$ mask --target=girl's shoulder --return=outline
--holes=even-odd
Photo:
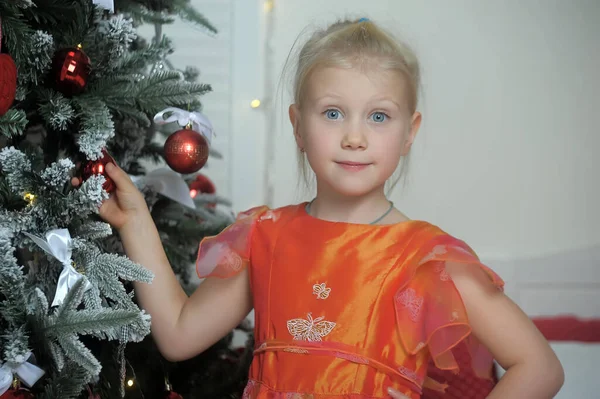
[[[485,376],[489,371],[491,356],[478,340],[471,333],[471,328],[465,306],[460,292],[453,282],[453,277],[458,269],[461,275],[470,275],[480,284],[503,291],[504,282],[499,275],[481,261],[473,249],[465,242],[434,226],[422,230],[415,237],[404,264],[400,265],[394,281],[394,303],[397,323],[404,347],[408,353],[415,354],[426,346],[437,368],[458,372],[458,365],[451,352],[458,343],[465,340],[473,356],[472,367],[478,376]],[[409,328],[412,324],[416,328]]]

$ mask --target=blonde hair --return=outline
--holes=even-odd
[[[420,86],[420,68],[416,55],[407,45],[399,41],[388,32],[373,22],[365,18],[357,20],[345,20],[336,22],[324,29],[318,30],[311,35],[300,50],[294,64],[289,64],[292,59],[291,52],[286,63],[286,70],[292,65],[294,69],[292,85],[294,102],[301,108],[307,81],[314,70],[323,67],[360,68],[367,68],[372,65],[399,73],[405,80],[408,89],[406,94],[408,110],[411,115],[416,111]],[[298,156],[299,166],[305,181],[309,185],[309,169],[304,155],[298,148]],[[391,183],[389,190],[393,188],[406,171],[407,163],[407,157],[405,156]]]

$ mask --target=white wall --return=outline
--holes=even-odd
[[[600,157],[594,156],[600,147],[598,112],[600,108],[600,23],[600,2],[596,0],[494,1],[465,0],[449,2],[443,0],[417,1],[289,0],[275,2],[271,40],[274,70],[279,72],[296,37],[308,25],[321,26],[333,21],[337,16],[370,17],[398,34],[416,49],[423,66],[423,100],[420,108],[424,115],[424,125],[414,148],[408,187],[396,189],[392,197],[399,208],[413,218],[427,220],[466,240],[486,259],[537,256],[600,244],[600,187],[597,176],[600,171]],[[296,176],[295,151],[286,111],[288,98],[282,107],[273,108],[269,117],[277,120],[270,132],[276,151],[271,169],[274,174],[270,205],[279,206],[305,198],[295,195]]]

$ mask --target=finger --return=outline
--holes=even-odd
[[[131,184],[131,180],[127,173],[120,168],[116,165],[112,163],[106,163],[105,170],[108,175],[115,183],[118,187],[122,187],[127,184]]]
[[[399,399],[409,399],[408,397],[395,390],[391,388],[388,388],[388,392],[392,398]]]

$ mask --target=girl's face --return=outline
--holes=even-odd
[[[378,190],[383,191],[385,183],[395,171],[402,156],[408,153],[419,127],[421,118],[419,112],[411,116],[407,103],[405,80],[397,73],[376,68],[367,69],[323,67],[312,72],[306,83],[306,90],[301,106],[294,104],[290,106],[290,116],[297,144],[306,153],[308,161],[317,178],[317,189],[323,194],[329,192],[346,196],[363,196]]]

